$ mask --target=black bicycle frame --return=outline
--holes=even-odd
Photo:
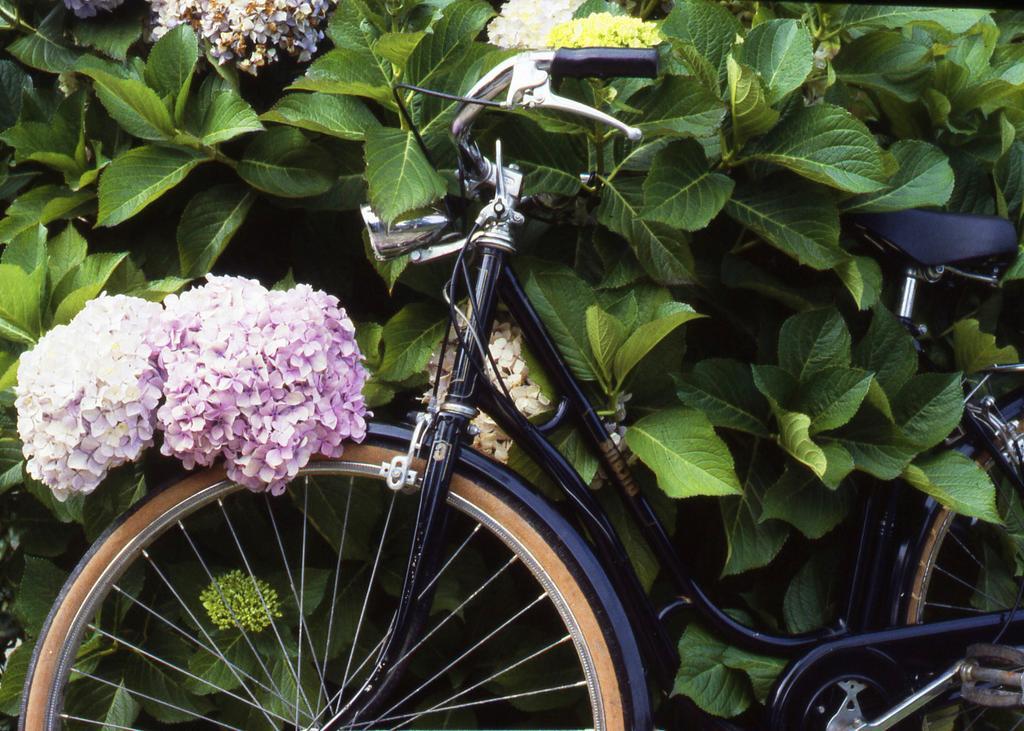
[[[438,562],[450,478],[477,406],[481,406],[561,489],[623,603],[649,668],[661,689],[670,689],[679,659],[658,612],[644,590],[613,525],[593,493],[567,459],[550,442],[547,435],[570,419],[597,455],[604,473],[624,502],[680,598],[675,604],[693,611],[725,641],[756,653],[795,658],[777,683],[769,703],[776,720],[772,728],[786,729],[791,705],[805,703],[821,680],[817,665],[829,658],[848,658],[857,663],[865,651],[891,676],[896,695],[910,687],[909,668],[919,675],[940,671],[972,642],[989,641],[1000,626],[1009,623],[1005,641],[1024,642],[1024,618],[996,613],[926,625],[894,627],[900,618],[880,615],[873,607],[889,607],[905,582],[907,563],[921,539],[918,523],[934,503],[912,490],[873,491],[867,499],[847,606],[838,625],[798,636],[765,633],[733,620],[709,595],[695,579],[630,472],[625,459],[561,355],[500,248],[480,246],[476,273],[472,327],[477,342],[488,343],[499,298],[523,332],[524,339],[561,396],[553,417],[543,425],[530,424],[489,380],[478,376],[487,369],[475,348],[457,348],[449,391],[435,418],[430,437],[419,454],[427,462],[421,485],[418,518],[398,611],[371,678],[344,711],[324,728],[328,731],[357,716],[367,717],[402,672],[398,662],[415,638],[432,600],[431,581]]]

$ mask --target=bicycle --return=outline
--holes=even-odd
[[[445,398],[408,426],[373,424],[365,443],[348,446],[342,459],[312,462],[289,487],[288,497],[270,498],[243,490],[215,469],[189,475],[150,494],[99,538],[70,576],[45,622],[28,670],[19,729],[179,727],[339,729],[422,727],[565,727],[639,731],[655,728],[655,696],[669,691],[678,660],[664,619],[687,611],[733,645],[791,659],[767,700],[765,726],[776,731],[893,728],[927,706],[1020,706],[1022,655],[1008,645],[1024,642],[1024,615],[1011,603],[979,609],[971,605],[981,572],[970,563],[990,530],[909,489],[871,493],[862,513],[861,539],[841,621],[820,631],[793,636],[764,633],[735,620],[695,581],[507,262],[515,250],[514,227],[545,203],[522,194],[523,174],[503,161],[500,143],[490,161],[472,140],[473,123],[487,107],[543,109],[584,116],[638,139],[641,132],[605,113],[552,92],[552,77],[656,76],[658,56],[650,49],[564,49],[520,54],[497,64],[461,98],[451,126],[465,189],[486,201],[466,234],[456,231],[450,214],[433,213],[386,226],[367,208],[364,214],[375,254],[384,259],[408,253],[414,263],[455,257],[447,294],[456,340],[454,366]],[[997,282],[999,269],[979,269],[1017,252],[1015,231],[1003,220],[913,211],[858,218],[862,234],[906,262],[898,317],[912,328],[918,287],[945,274]],[[620,538],[594,493],[546,436],[572,419],[647,538],[678,598],[663,609],[652,605],[628,559]],[[486,343],[500,298],[561,395],[553,416],[540,426],[529,423],[489,377]],[[1019,424],[1024,395],[996,401],[971,395],[960,430],[948,441],[1024,490],[1024,439]],[[567,499],[559,510],[510,469],[469,449],[466,438],[480,406],[552,477]],[[717,722],[685,707],[671,723],[684,728],[706,728]],[[129,611],[147,618],[138,632],[120,629]],[[1024,364],[989,368],[990,373],[1024,373]],[[494,645],[512,630],[515,641]]]

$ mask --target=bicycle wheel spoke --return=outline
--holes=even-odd
[[[230,662],[209,635],[186,606],[186,610],[203,633],[212,646],[207,645],[141,601],[114,585],[113,589],[139,607],[160,621],[209,654],[217,658],[225,665],[249,696],[254,703],[259,703],[255,695],[246,684],[244,679],[250,680],[263,690],[273,695],[286,704],[284,698],[259,681],[243,669]]]
[[[129,731],[141,731],[137,728],[120,725],[112,722],[89,719],[61,712],[60,717],[67,721],[71,721],[120,730]]]
[[[330,649],[336,608],[338,603],[338,586],[340,579],[342,560],[346,538],[352,497],[354,487],[350,479],[346,503],[334,574],[328,623],[324,648],[324,674],[326,675],[329,661]],[[327,700],[329,705],[330,696],[328,695]]]
[[[982,596],[998,605],[1000,602],[989,594],[983,591],[978,587],[973,586],[969,583],[936,563],[934,568],[954,581],[972,591],[976,592]]]
[[[535,690],[516,693],[453,705],[439,707],[430,711],[434,713],[444,713],[494,703],[505,702],[516,699],[563,691],[587,686],[586,680],[582,680],[571,683]],[[399,721],[399,725],[390,727],[388,731],[394,731],[416,720],[421,714],[403,714],[403,715],[380,718],[368,723],[358,724],[359,728],[369,728],[374,724],[382,722],[389,723],[393,721]]]
[[[957,534],[955,530],[949,530],[948,534],[963,550],[979,568],[984,569],[984,566],[982,562],[970,549]]]
[[[264,493],[264,500],[292,594],[297,606],[299,606],[299,635],[297,668],[302,668],[302,640],[305,636],[319,681],[317,696],[316,712],[319,713],[324,696],[327,695],[326,684],[323,670],[316,655],[311,636],[305,621],[303,608],[305,591],[306,531],[308,524],[308,477],[306,477],[306,500],[303,510],[303,531],[300,564],[300,591],[296,590],[293,576],[269,496]]]
[[[401,664],[406,660],[421,646],[432,636],[463,610],[472,601],[479,595],[495,580],[517,561],[518,557],[513,555],[501,568],[486,580],[459,605],[449,613],[425,635],[418,641],[400,658],[396,664]]]
[[[453,553],[451,557],[446,562],[421,592],[419,596],[422,599],[438,581],[449,567],[477,534],[481,528],[481,524],[477,523],[468,536]]]
[[[301,697],[310,715],[314,717],[318,714],[313,709],[302,687],[301,678],[289,661],[289,654],[273,616],[260,588],[258,582],[232,522],[226,510],[222,500],[218,498],[217,503],[228,527],[236,547],[248,574],[274,636],[277,640],[282,653],[282,662],[289,669],[297,687],[297,698]]]
[[[440,707],[451,703],[476,689],[529,662],[543,655],[570,640],[572,636],[567,634],[561,638],[525,657],[509,665],[455,694],[439,702],[430,708],[420,713],[418,717],[432,712],[436,712]],[[417,719],[413,717],[409,722]]]
[[[72,669],[77,673],[92,680],[116,689],[122,689],[130,695],[150,701],[184,714],[189,715],[195,718],[232,731],[244,731],[208,717],[193,710],[184,708],[178,705],[142,692],[91,674],[77,669]]]
[[[265,710],[257,703],[252,703],[238,695],[169,661],[143,649],[137,645],[103,630],[90,623],[87,627],[116,643],[123,645],[129,649],[151,660],[209,687],[242,703],[262,711]],[[288,724],[289,720],[274,714],[272,714]]]
[[[262,668],[269,678],[273,679],[273,675],[267,667],[260,654],[255,647],[245,628],[225,596],[220,583],[213,574],[195,543],[182,522],[178,521],[178,525],[192,548],[206,575],[215,589],[221,603],[228,611],[236,628],[239,630],[250,649],[256,657]],[[279,635],[275,635],[284,654],[283,661],[287,667],[291,667],[287,661],[287,653]],[[277,683],[271,680],[277,691],[278,695],[284,695]]]
[[[405,703],[461,662],[482,646],[509,626],[513,622],[535,606],[547,596],[546,592],[541,594],[536,598],[503,622],[464,652],[449,663],[423,683],[385,711],[377,721]]]
[[[958,611],[964,611],[979,614],[985,614],[990,613],[986,610],[983,610],[972,607],[954,605],[938,602],[926,601],[924,606],[936,607],[949,610]]]
[[[380,540],[377,549],[366,592],[363,601],[355,632],[347,661],[346,668],[339,691],[335,696],[335,700],[340,704],[341,699],[349,678],[353,658],[362,629],[371,592],[383,553],[384,546],[393,512],[397,493],[392,493]],[[333,705],[328,703],[329,707]]]

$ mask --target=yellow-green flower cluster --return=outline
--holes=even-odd
[[[630,16],[619,16],[603,12],[559,24],[552,29],[548,36],[547,46],[553,48],[616,47],[643,48],[657,45],[661,40],[656,24]]]
[[[200,600],[213,624],[219,629],[229,629],[237,625],[248,631],[258,633],[270,626],[273,618],[281,618],[280,602],[277,592],[265,580],[252,578],[237,569],[221,575],[200,593]]]

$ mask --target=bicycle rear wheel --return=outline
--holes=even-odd
[[[947,508],[937,508],[932,513],[907,596],[903,619],[908,624],[949,620],[1013,608],[1017,598],[1019,570],[1016,565],[1021,548],[1019,536],[1014,536],[1006,525],[996,525],[958,514]],[[1024,710],[987,708],[958,701],[954,698],[950,704],[926,714],[923,724],[925,730],[958,731],[1016,731],[1024,728]],[[1005,507],[1011,518],[1022,515],[1019,499],[1011,485],[1002,485],[1001,492]],[[978,461],[985,466],[987,457]]]
[[[368,674],[397,604],[418,497],[388,490],[379,471],[398,451],[365,443],[347,449],[343,459],[310,464],[279,498],[252,493],[225,479],[219,469],[196,474],[151,495],[99,539],[69,578],[38,640],[26,684],[21,731],[72,729],[317,729],[350,698]],[[639,666],[635,642],[623,629],[623,610],[604,585],[581,540],[555,512],[478,477],[456,473],[449,501],[453,509],[431,614],[422,635],[408,651],[409,663],[396,690],[373,718],[355,720],[352,729],[445,728],[556,728],[631,729],[647,693],[624,669]]]

